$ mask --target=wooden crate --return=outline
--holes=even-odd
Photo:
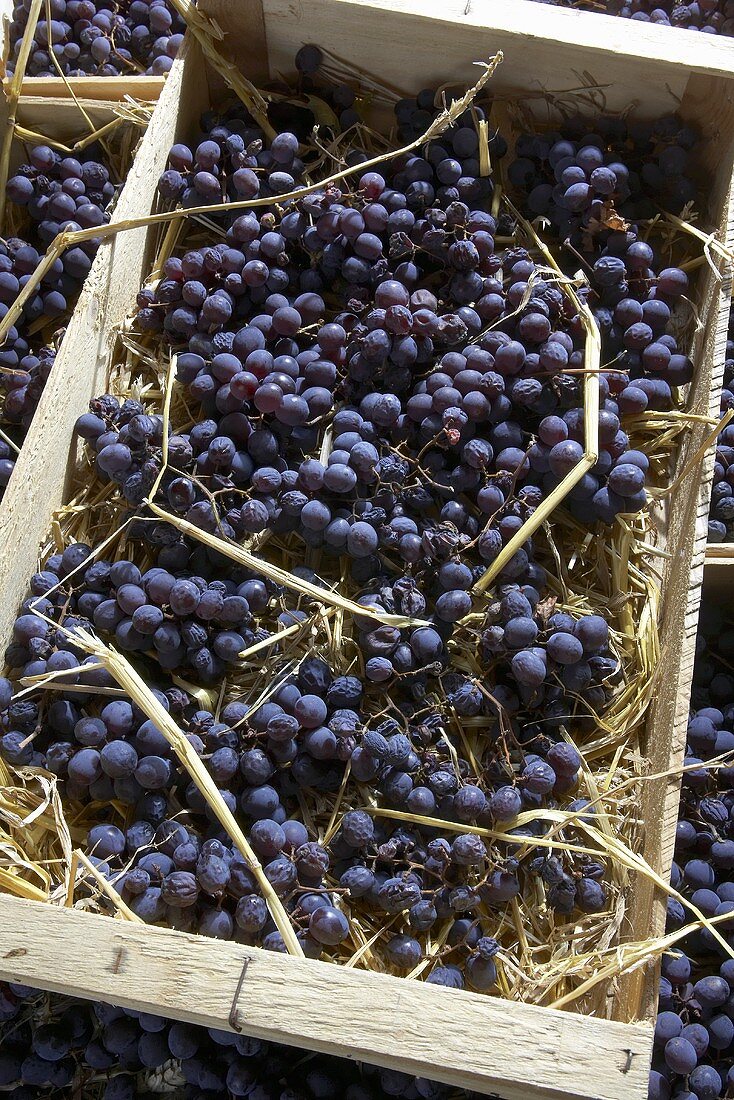
[[[610,992],[603,1019],[524,1005],[322,963],[308,963],[238,945],[162,930],[0,896],[0,922],[4,930],[0,977],[150,1010],[223,1028],[238,1026],[253,1034],[401,1069],[514,1100],[569,1097],[575,1100],[641,1100],[645,1097],[656,1000],[656,968],[637,971]],[[461,0],[424,0],[419,9],[409,0],[200,0],[199,7],[228,32],[227,47],[253,81],[291,70],[293,54],[303,42],[316,41],[339,57],[409,91],[448,81],[472,82],[474,63],[502,48],[506,59],[493,81],[497,90],[512,93],[577,87],[587,72],[603,88],[610,111],[638,102],[640,113],[652,116],[677,109],[704,132],[701,170],[710,184],[704,219],[730,245],[734,239],[732,172],[734,161],[734,44],[708,36],[678,35],[645,24],[628,52],[629,26],[622,21],[542,7],[527,0],[487,0],[478,7]],[[5,598],[0,609],[0,646],[5,644],[53,512],[62,504],[76,455],[68,456],[74,419],[105,386],[115,325],[130,312],[152,256],[153,235],[139,229],[121,234],[101,247],[0,512],[0,570]],[[653,774],[674,769],[682,756],[704,554],[711,454],[679,484],[662,521],[671,558],[664,565],[660,684],[643,745]],[[221,80],[206,67],[197,43],[189,40],[169,77],[117,210],[117,218],[147,213],[155,200],[155,184],[172,142],[188,139],[199,113],[221,89]],[[718,408],[731,287],[707,271],[699,281],[696,301],[704,324],[698,335],[691,409],[702,415]],[[675,777],[644,784],[645,858],[664,876],[670,870],[679,785]],[[664,899],[640,879],[628,910],[628,938],[645,939],[664,927]],[[692,461],[708,429],[694,424],[678,461],[679,471]]]

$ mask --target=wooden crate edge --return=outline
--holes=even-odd
[[[255,948],[1,895],[0,925],[3,929],[0,977],[74,996],[98,999],[230,1031],[242,1026],[249,1035],[369,1062],[514,1100],[642,1100],[646,1093],[652,1031],[646,1024],[624,1024],[487,997],[325,963],[303,961]]]

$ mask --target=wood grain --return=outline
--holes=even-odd
[[[268,56],[262,0],[207,0],[204,11],[224,34],[221,50],[230,60],[234,61],[250,80],[259,85],[267,81],[269,76]],[[212,95],[215,99],[226,92],[226,86],[219,74],[209,70],[209,79]]]
[[[487,1093],[499,1092],[505,1100],[627,1100],[646,1095],[652,1029],[508,1003],[502,1000],[319,962],[304,962],[258,949],[17,899],[0,896],[0,978],[84,997],[103,995],[109,1002],[231,1031],[230,1014],[235,1008],[239,1024],[247,1033],[276,1042],[302,1045],[330,1054],[359,1059]],[[245,962],[247,966],[238,1003],[233,1003]]]
[[[710,566],[713,573],[713,567],[719,565],[730,565],[734,564],[734,544],[724,543],[711,543],[706,546],[705,559],[706,576],[708,577]]]
[[[70,100],[87,98],[114,103],[120,102],[128,96],[139,102],[154,102],[158,100],[166,80],[163,76],[142,75],[111,77],[69,77],[67,83],[57,77],[25,77],[22,86],[22,95],[34,97],[48,97],[65,98]]]
[[[502,49],[506,59],[491,83],[498,91],[559,91],[582,86],[590,78],[601,86],[609,110],[626,109],[634,100],[640,113],[652,117],[675,110],[691,72],[702,71],[728,77],[734,69],[734,40],[691,32],[669,33],[669,29],[650,24],[635,25],[633,36],[627,20],[540,5],[530,0],[422,0],[419,5],[412,0],[262,0],[271,75],[292,73],[295,51],[306,42],[316,42],[353,66],[373,71],[397,90],[412,92],[454,80],[471,83],[476,77],[475,64]],[[236,0],[203,0],[202,9],[234,7]]]

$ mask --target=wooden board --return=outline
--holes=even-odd
[[[506,59],[492,84],[503,91],[522,89],[555,92],[588,84],[590,78],[601,86],[609,110],[628,108],[632,100],[650,117],[674,111],[691,74],[701,72],[728,77],[734,69],[734,39],[675,30],[646,23],[634,24],[634,32],[627,20],[536,4],[533,0],[344,0],[263,0],[264,21],[271,75],[293,71],[293,54],[305,42],[316,42],[356,68],[373,69],[393,87],[414,92],[453,79],[472,79],[472,65],[502,49]],[[225,44],[231,57],[244,66],[250,63],[251,51],[242,52],[250,37],[242,34],[242,0],[206,0],[199,6],[228,33]],[[630,70],[629,57],[638,58],[638,68]],[[390,38],[385,35],[386,19],[390,18]]]
[[[59,77],[25,77],[22,86],[22,95],[33,97],[56,97],[70,100],[87,98],[107,102],[118,102],[128,97],[140,102],[155,102],[159,97],[166,80],[163,76],[140,75],[136,76],[102,77],[75,77],[67,78],[68,83]]]
[[[277,1042],[302,1045],[322,1052],[361,1060],[515,1100],[628,1100],[645,1095],[653,1029],[546,1010],[325,963],[305,962],[263,950],[31,902],[0,895],[0,978],[43,987],[68,995],[88,996],[90,988],[101,991],[109,1002],[231,1031],[233,1018],[246,1033]]]
[[[248,958],[244,1030],[270,1038],[392,1066],[483,1091],[499,1091],[507,1100],[564,1096],[603,1100],[644,1100],[656,978],[653,967],[626,980],[605,1010],[622,1023],[532,1007],[318,963],[310,963],[162,929],[141,928],[0,896],[0,927],[13,929],[21,956],[6,935],[0,948],[0,973],[34,984],[225,1026],[244,958]],[[676,107],[703,125],[711,201],[707,215],[730,243],[734,240],[730,195],[734,152],[734,65],[725,66],[718,43],[709,51],[708,36],[684,35],[687,67],[678,64],[683,49],[646,27],[640,57],[625,53],[630,31],[611,41],[601,25],[622,35],[622,22],[541,7],[527,0],[486,0],[484,5],[426,0],[418,7],[406,0],[264,0],[262,25],[268,52],[258,66],[274,74],[291,71],[294,50],[304,42],[317,40],[342,57],[412,91],[435,80],[472,80],[474,59],[486,57],[501,43],[507,57],[500,88],[535,90],[552,76],[558,88],[576,85],[582,60],[598,82],[609,81],[609,99],[619,107],[638,97],[650,114]],[[151,254],[145,232],[124,233],[100,250],[0,511],[0,569],[5,597],[0,608],[0,646],[5,644],[53,511],[64,500],[70,468],[68,450],[74,419],[105,386],[110,328],[130,310]],[[666,523],[673,558],[665,570],[663,635],[666,645],[659,697],[649,728],[647,746],[651,771],[674,767],[682,751],[703,558],[702,526],[707,510],[710,458],[682,484],[667,512]],[[154,200],[155,182],[171,143],[189,131],[207,100],[207,79],[196,43],[189,43],[169,77],[115,217],[148,213]],[[700,413],[718,399],[730,288],[710,278],[701,288],[697,305],[704,320],[691,401]],[[672,856],[671,833],[677,812],[677,780],[645,785],[646,858],[664,872]],[[261,49],[262,32],[237,32],[237,0],[199,0],[227,31],[230,52]],[[642,887],[629,899],[627,935],[647,937],[662,919],[661,900]],[[705,431],[699,426],[691,435],[681,461],[693,454]],[[521,35],[514,21],[523,10],[528,20]],[[123,948],[123,960],[109,953],[114,942]],[[209,88],[222,87],[209,71]]]
[[[687,485],[671,498],[665,542],[673,556],[663,574],[663,620],[661,626],[663,649],[659,673],[661,690],[656,693],[647,724],[644,750],[652,774],[669,774],[667,779],[644,785],[640,811],[646,826],[643,851],[648,862],[665,878],[669,877],[674,851],[680,787],[679,766],[684,756],[697,628],[703,578],[715,447],[713,443],[705,457],[689,470]],[[690,412],[717,419],[723,378],[732,286],[730,270],[721,281],[708,269],[698,296],[709,312],[709,324],[697,334],[694,345],[697,372],[689,398]],[[734,163],[734,131],[732,90],[718,99],[711,77],[693,74],[679,109],[683,117],[708,128],[707,156],[724,156],[726,163]],[[630,902],[629,917],[635,939],[664,933],[667,901],[648,881],[641,881]],[[653,1017],[657,1006],[657,970],[638,971],[621,982],[614,1016],[627,1020],[635,1010],[645,1017]],[[734,244],[734,188],[730,174],[717,172],[714,162],[710,161],[709,213],[722,241]],[[685,470],[711,431],[711,425],[692,425],[678,460],[677,470]]]

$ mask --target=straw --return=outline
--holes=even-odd
[[[170,0],[171,6],[182,16],[191,32],[201,47],[204,56],[248,109],[270,140],[277,134],[269,121],[267,114],[267,101],[254,85],[246,79],[234,63],[223,56],[220,47],[223,35],[212,19],[187,0]]]

